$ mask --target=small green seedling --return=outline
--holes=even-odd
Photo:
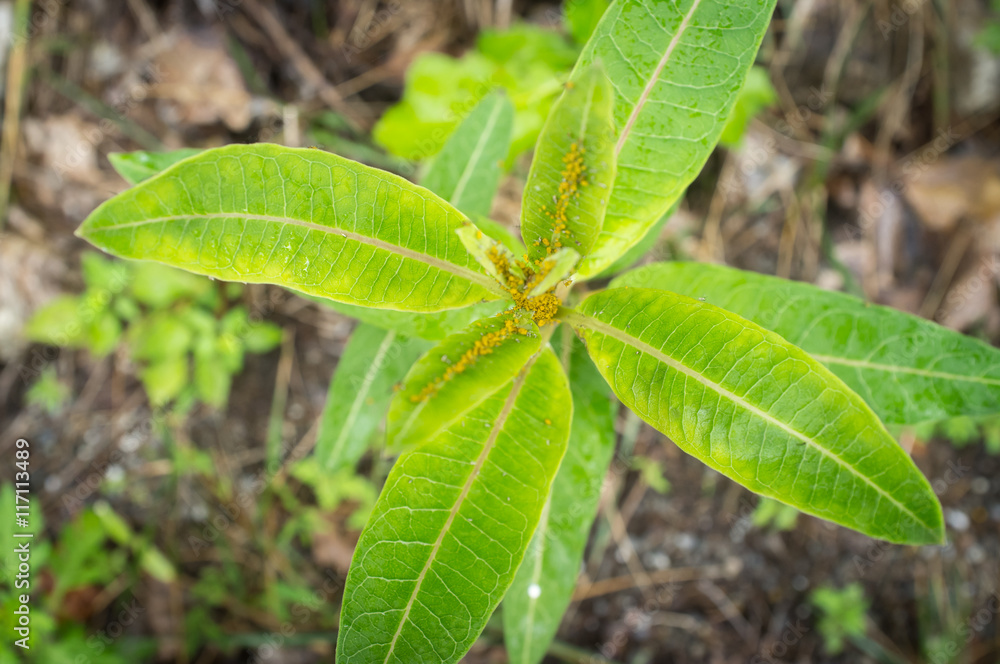
[[[50,415],[56,415],[64,406],[70,397],[70,390],[64,383],[59,380],[56,370],[52,367],[45,367],[38,378],[31,386],[25,395],[28,405],[39,407]]]
[[[795,527],[798,515],[798,510],[791,506],[772,499],[761,498],[753,512],[752,517],[752,524],[759,528],[771,527],[779,531],[788,531]]]
[[[851,583],[840,590],[826,586],[818,588],[811,594],[810,601],[822,612],[817,625],[823,638],[826,651],[833,656],[842,653],[846,641],[859,639],[865,635],[869,603],[865,596],[863,587],[858,583]]]
[[[326,471],[352,465],[360,451],[351,438],[369,438],[386,408],[385,446],[397,458],[358,543],[344,593],[337,650],[338,662],[456,662],[470,648],[501,601],[510,662],[537,663],[544,655],[568,603],[614,445],[614,396],[682,449],[747,488],[804,512],[891,542],[935,545],[945,540],[941,508],[928,482],[883,425],[1000,412],[1000,353],[987,345],[903,313],[801,283],[696,263],[659,263],[623,273],[602,290],[591,282],[646,236],[681,197],[720,138],[768,25],[775,0],[748,2],[618,0],[598,23],[541,128],[523,197],[520,241],[484,218],[514,133],[513,106],[502,94],[485,95],[449,139],[423,178],[434,190],[323,151],[262,144],[215,148],[184,159],[100,206],[77,231],[81,237],[117,256],[166,264],[228,281],[273,283],[325,301],[366,321],[349,347],[350,368],[337,392],[361,394],[333,421],[318,463]],[[430,341],[427,351],[401,347],[404,336]]]
[[[82,256],[82,266],[86,289],[82,295],[60,297],[36,313],[26,326],[25,333],[30,340],[71,348],[85,348],[98,357],[108,355],[123,340],[127,342],[131,359],[139,365],[139,376],[152,403],[159,407],[175,400],[196,399],[219,409],[227,403],[232,376],[241,370],[245,352],[265,353],[280,342],[282,330],[267,322],[250,323],[246,307],[231,304],[241,293],[240,284],[227,284],[220,290],[208,279],[156,263],[133,264],[108,260],[92,251]],[[44,371],[29,393],[29,399],[53,399]],[[162,159],[143,159],[155,165],[164,163]]]

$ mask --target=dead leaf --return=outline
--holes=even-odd
[[[164,103],[174,124],[210,125],[220,121],[233,131],[245,131],[252,119],[252,98],[236,64],[227,51],[221,35],[216,30],[203,30],[196,33],[173,33],[168,36],[169,47],[162,50],[154,60],[159,79],[151,91],[151,96],[158,98]]]
[[[951,231],[962,218],[982,223],[986,223],[1000,219],[1000,164],[977,156],[943,157],[927,161],[932,155],[917,155],[901,165],[902,175],[906,183],[904,197],[928,229],[939,232]]]
[[[331,567],[341,574],[346,575],[349,569],[355,546],[357,540],[341,532],[340,527],[334,515],[328,515],[325,520],[329,526],[326,530],[314,533],[312,537],[312,551],[314,561],[319,565]]]

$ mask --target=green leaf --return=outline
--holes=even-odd
[[[153,176],[184,159],[200,153],[203,150],[192,148],[185,148],[180,150],[165,152],[158,152],[136,151],[128,153],[110,153],[108,157],[110,162],[116,171],[131,185],[135,185]]]
[[[514,107],[503,93],[493,93],[484,97],[453,133],[431,164],[421,184],[444,199],[467,216],[489,215],[502,173],[502,163],[508,152],[514,117]]]
[[[82,299],[77,296],[64,295],[56,298],[37,311],[28,321],[23,332],[27,339],[35,342],[64,347],[82,347],[86,340],[85,320],[82,311]]]
[[[368,443],[384,417],[393,393],[393,389],[428,345],[418,340],[405,338],[396,331],[387,331],[362,323],[354,331],[338,362],[320,421],[315,452],[323,471],[330,473],[353,467],[367,448]]]
[[[541,346],[539,329],[529,317],[510,311],[497,316],[476,321],[465,330],[450,336],[436,345],[413,365],[393,399],[388,413],[387,444],[392,450],[429,440],[481,403],[501,386],[513,378]]]
[[[130,288],[132,295],[137,301],[154,309],[166,308],[178,301],[197,299],[203,296],[212,289],[212,282],[179,269],[156,263],[149,262],[135,265]]]
[[[176,580],[176,570],[168,558],[158,549],[152,545],[148,545],[139,551],[139,563],[142,569],[152,577],[160,582],[169,584]]]
[[[560,247],[570,247],[586,257],[599,235],[615,177],[615,131],[612,110],[614,101],[611,84],[599,66],[593,66],[581,72],[566,89],[553,107],[540,135],[524,191],[521,220],[521,231],[530,256],[536,263]]]
[[[379,308],[430,311],[460,307],[487,298],[500,289],[480,270],[453,234],[463,221],[462,215],[435,195],[396,176],[314,149],[294,149],[266,144],[230,146],[201,152],[102,204],[76,232],[102,249],[121,256],[173,264],[189,271],[234,281],[277,284],[322,297]]]
[[[252,353],[259,354],[267,353],[280,345],[283,337],[283,329],[276,324],[265,321],[255,322],[249,322],[246,330],[242,337],[243,343],[247,351]]]
[[[677,3],[654,0],[618,0],[609,8],[586,45],[572,76],[574,80],[596,63],[601,62],[615,90],[614,121],[619,133],[616,145],[617,174],[600,237],[580,269],[581,276],[594,276],[639,240],[681,195],[703,166],[721,133],[766,31],[776,0],[735,3],[718,0],[681,0]]]
[[[776,93],[771,85],[767,68],[753,66],[749,71],[718,142],[730,148],[738,145],[746,131],[748,124],[761,110],[774,103],[777,99]]]
[[[559,32],[530,23],[519,22],[505,29],[486,29],[481,32],[477,41],[477,50],[493,61],[508,67],[510,75],[515,76],[527,74],[540,63],[545,65],[553,71],[566,71],[572,67],[577,57],[577,49],[564,38]]]
[[[375,309],[335,302],[324,298],[305,296],[342,314],[383,329],[392,330],[408,335],[434,341],[440,340],[467,327],[472,321],[498,313],[510,305],[507,300],[486,302],[460,308],[431,313],[421,313],[405,312],[382,309]]]
[[[573,405],[566,379],[552,350],[545,348],[530,367],[438,437],[401,456],[393,468],[356,549],[347,579],[336,658],[342,664],[431,662],[448,664],[462,657],[479,634],[511,582],[535,528],[566,446]]]
[[[611,277],[633,266],[642,259],[645,255],[656,247],[664,228],[679,206],[679,200],[658,221],[653,224],[641,239],[600,273],[592,278],[597,279]]]
[[[220,409],[226,405],[231,389],[232,377],[223,358],[213,353],[199,353],[195,355],[194,374],[194,383],[200,400],[213,408]]]
[[[628,288],[596,292],[565,317],[582,335],[593,359],[620,399],[644,420],[670,437],[680,448],[753,491],[791,505],[803,511],[876,537],[899,543],[941,543],[944,537],[942,510],[928,482],[864,402],[825,367],[777,335],[716,306],[664,291]]]
[[[181,356],[165,357],[154,362],[140,372],[140,378],[145,388],[151,403],[155,406],[162,406],[178,396],[188,382],[188,359],[186,355]]]
[[[556,31],[529,24],[517,24],[504,31],[485,30],[480,33],[476,48],[459,58],[428,51],[416,57],[407,71],[403,99],[384,114],[373,129],[373,138],[394,154],[413,160],[423,160],[439,151],[451,133],[482,98],[498,87],[503,88],[515,107],[513,135],[507,160],[508,168],[513,158],[532,147],[554,98],[560,91],[563,78],[572,66],[576,56],[576,49]]]
[[[182,356],[192,347],[192,331],[180,317],[174,315],[170,312],[159,312],[144,319],[129,329],[129,338],[132,344],[132,358],[139,360],[157,360]]]
[[[131,528],[122,516],[115,512],[108,502],[102,499],[100,499],[94,503],[92,508],[107,536],[115,542],[124,546],[131,546],[134,536]]]
[[[574,405],[571,431],[566,453],[553,483],[549,499],[523,561],[503,601],[503,621],[505,641],[511,664],[535,664],[542,659],[556,633],[573,593],[585,548],[598,505],[603,481],[615,447],[615,421],[618,405],[606,383],[589,358],[585,347],[572,333],[568,326],[563,326],[565,334],[554,337],[554,346],[569,377]]]
[[[130,266],[125,262],[109,260],[98,253],[87,251],[81,257],[81,267],[85,284],[89,290],[106,290],[116,294],[122,292],[130,279]]]
[[[90,585],[106,587],[126,566],[125,551],[118,549],[109,550],[107,546],[108,538],[98,516],[91,509],[85,509],[71,522],[61,530],[58,544],[53,551],[50,560],[50,569],[55,572],[54,586],[48,595],[55,604],[59,604],[67,591]]]
[[[896,424],[911,424],[963,415],[982,415],[1000,412],[1000,350],[931,322],[887,307],[877,306],[846,294],[822,290],[812,285],[713,265],[674,262],[648,265],[619,277],[613,285],[663,288],[713,303],[773,331],[818,359],[866,400],[883,421]]]
[[[103,357],[115,349],[122,334],[122,326],[117,316],[109,310],[105,310],[96,314],[87,329],[87,347],[94,356]]]
[[[458,59],[442,53],[428,52],[416,57],[407,69],[402,101],[383,114],[372,130],[374,140],[395,155],[417,161],[426,159],[439,151],[460,122],[495,85],[488,83],[497,70],[497,64],[473,51]]]
[[[41,372],[37,379],[32,383],[25,396],[27,404],[40,407],[50,414],[57,414],[67,402],[70,396],[70,387],[59,380],[57,372],[53,366],[47,366]]]
[[[584,43],[589,39],[609,5],[609,0],[565,0],[563,4],[564,20],[570,34],[577,43]]]

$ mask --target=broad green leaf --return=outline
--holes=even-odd
[[[325,472],[333,473],[345,468],[353,468],[366,449],[372,436],[384,417],[393,393],[393,387],[405,376],[407,371],[428,346],[426,342],[406,338],[396,331],[387,331],[363,323],[356,327],[338,362],[328,393],[326,404],[320,418],[315,451],[321,467]]]
[[[167,263],[194,272],[233,281],[277,284],[322,297],[378,308],[425,311],[457,308],[489,297],[499,289],[477,266],[453,233],[464,220],[460,213],[433,194],[396,176],[314,149],[293,149],[267,144],[229,146],[199,153],[106,202],[88,217],[77,233],[100,248],[123,257]]]
[[[749,319],[778,334],[818,359],[868,402],[883,421],[896,424],[911,424],[963,415],[983,415],[1000,412],[1000,351],[982,342],[898,310],[871,304],[847,294],[821,290],[815,286],[714,265],[672,262],[648,265],[619,277],[613,284],[666,289],[706,301]]]
[[[443,664],[455,663],[474,642],[511,582],[537,524],[566,445],[572,413],[572,402],[567,381],[552,350],[545,348],[531,366],[439,436],[398,458],[357,546],[346,583],[337,648],[337,662],[345,664],[433,662]]]
[[[137,151],[126,153],[109,153],[108,159],[116,171],[131,185],[135,185],[155,175],[169,167],[187,158],[200,153],[202,149],[187,148],[168,152],[157,152]]]
[[[657,0],[617,0],[607,11],[582,52],[571,79],[582,76],[594,63],[601,62],[615,90],[614,121],[619,132],[615,148],[617,173],[603,228],[591,254],[581,265],[580,275],[593,277],[644,236],[647,230],[671,207],[702,168],[722,132],[769,23],[775,0],[736,3],[719,0],[680,0],[674,3]]]
[[[613,99],[611,84],[599,66],[592,66],[581,73],[566,89],[554,105],[540,135],[524,191],[521,216],[521,231],[531,259],[537,263],[561,247],[572,248],[584,256],[589,253],[599,235],[615,177],[615,129],[612,115]]]
[[[502,165],[509,148],[514,117],[514,107],[503,93],[492,93],[484,98],[456,129],[432,162],[421,184],[444,199],[467,216],[489,215],[502,173]]]
[[[664,228],[679,206],[679,200],[657,222],[652,225],[641,239],[600,273],[592,278],[599,279],[613,276],[633,266],[638,262],[649,252],[655,248]]]
[[[774,333],[713,305],[665,291],[629,288],[594,293],[565,318],[582,334],[593,359],[620,399],[644,420],[670,437],[680,448],[750,489],[814,515],[889,541],[914,544],[943,542],[943,518],[931,486],[862,399],[813,358]]]
[[[537,327],[529,317],[510,311],[500,315],[476,321],[465,330],[450,336],[436,345],[413,365],[393,399],[388,413],[387,442],[390,448],[414,445],[430,439],[481,403],[501,386],[514,377],[541,346],[541,337]]]
[[[510,305],[508,300],[499,300],[481,303],[460,308],[431,313],[419,313],[377,309],[341,303],[323,298],[313,297],[301,294],[305,297],[345,315],[380,328],[400,332],[406,335],[434,341],[440,340],[467,327],[472,321],[498,313]]]
[[[583,344],[575,338],[568,326],[563,326],[554,338],[553,345],[569,378],[574,405],[571,430],[567,450],[553,483],[549,498],[524,559],[503,601],[504,636],[511,664],[537,664],[543,657],[556,633],[573,593],[585,548],[598,505],[603,481],[615,447],[615,421],[618,405],[606,383],[591,361]]]

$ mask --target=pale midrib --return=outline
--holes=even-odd
[[[675,34],[668,45],[666,50],[657,65],[652,75],[648,80],[625,124],[616,144],[616,155],[620,154],[633,126],[647,101],[661,74],[679,42],[691,19],[699,7],[701,0],[695,0],[688,12],[682,20]]]
[[[457,208],[461,209],[459,203],[466,187],[475,169],[475,165],[481,156],[486,146],[490,143],[492,138],[491,133],[496,123],[498,117],[503,107],[502,103],[497,103],[491,113],[487,122],[478,139],[475,147],[471,155],[466,163],[465,169],[460,177],[453,194],[448,201]]]
[[[368,370],[365,375],[356,397],[352,404],[339,435],[331,451],[329,458],[333,459],[338,457],[341,449],[346,441],[355,423],[373,382],[381,369],[381,365],[385,356],[397,336],[396,331],[389,331],[379,347]]]
[[[328,227],[313,223],[288,217],[280,217],[247,212],[245,213],[218,213],[178,215],[150,218],[98,228],[88,229],[88,233],[108,232],[151,224],[189,220],[193,218],[204,219],[220,219],[257,220],[274,223],[291,225],[330,234],[338,234],[345,238],[394,253],[401,256],[424,263],[441,270],[454,274],[483,287],[498,295],[506,295],[495,281],[486,276],[437,257],[350,231]]]
[[[536,353],[527,364],[514,381],[512,388],[481,452],[469,476],[447,518],[428,556],[427,561],[417,577],[415,586],[401,616],[398,627],[390,643],[390,647],[383,661],[388,664],[392,656],[396,644],[411,611],[414,602],[420,591],[426,575],[433,563],[446,535],[472,487],[495,444],[498,436],[513,408],[517,397],[535,361],[539,355]]]
[[[871,480],[830,452],[808,436],[796,430],[718,384],[646,343],[606,323],[579,312],[567,313],[564,320],[575,326],[584,327],[613,338],[624,344],[631,346],[655,358],[674,369],[695,380],[716,393],[798,439],[855,476],[931,532],[935,532],[935,528],[929,525],[915,513]]]
[[[551,492],[543,508],[539,523],[536,530],[536,535],[538,539],[536,549],[533,553],[534,566],[529,584],[529,594],[531,586],[537,586],[541,576],[547,536],[547,529],[552,496]],[[533,623],[536,610],[540,597],[533,597],[529,595],[528,611],[525,622],[524,639],[521,652],[521,661],[528,662],[534,634]]]
[[[973,376],[901,366],[883,364],[824,355],[810,354],[813,358],[825,364],[834,364],[894,373],[903,373],[933,378],[937,378],[990,385],[1000,386],[1000,379],[992,379],[983,377]]]

